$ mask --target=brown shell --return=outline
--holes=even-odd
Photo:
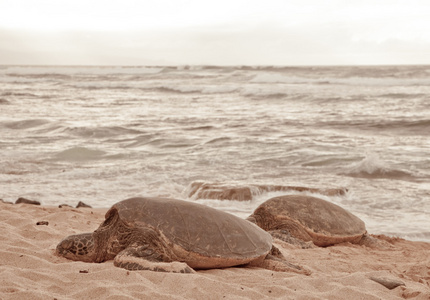
[[[173,245],[178,245],[186,251],[196,253],[205,257],[218,257],[240,259],[246,259],[258,257],[268,253],[271,249],[272,239],[269,234],[254,224],[228,213],[200,204],[180,200],[163,198],[132,198],[116,203],[106,215],[108,216],[111,210],[117,210],[120,220],[128,226],[139,228],[151,227],[162,233]]]
[[[362,220],[339,206],[325,200],[309,196],[301,195],[286,195],[267,200],[256,209],[249,219],[254,219],[259,226],[267,231],[281,229],[288,230],[292,235],[306,241],[312,241],[319,246],[326,246],[343,242],[358,242],[366,232],[365,224]]]

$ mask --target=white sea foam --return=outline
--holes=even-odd
[[[387,162],[382,161],[379,156],[373,153],[368,153],[362,160],[356,163],[351,164],[347,169],[345,174],[353,176],[361,177],[374,178],[393,178],[412,177],[411,173],[405,171],[392,168],[389,167]]]
[[[389,169],[386,165],[386,163],[382,161],[378,155],[373,153],[368,153],[361,161],[355,164],[351,165],[349,172],[350,173],[352,174],[356,174],[365,173],[370,175],[375,173],[379,173],[383,174],[388,172],[390,170]]]

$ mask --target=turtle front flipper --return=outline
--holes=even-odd
[[[306,268],[301,266],[290,263],[287,261],[283,259],[281,259],[270,254],[269,253],[264,260],[256,264],[250,264],[250,266],[255,266],[278,272],[291,272],[308,276],[312,274],[312,272]]]
[[[257,267],[279,272],[291,272],[304,275],[311,275],[312,272],[306,268],[298,265],[293,264],[288,262],[279,250],[274,246],[267,256],[257,260],[251,262],[246,266],[253,267]]]
[[[125,269],[133,271],[138,270],[148,270],[161,272],[184,273],[195,273],[195,271],[185,263],[174,261],[172,262],[168,257],[152,248],[147,244],[145,245],[133,245],[125,249],[119,253],[114,259],[114,265]]]

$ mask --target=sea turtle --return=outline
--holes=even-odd
[[[57,254],[72,260],[76,260],[88,262],[101,262],[113,259],[115,266],[131,270],[147,270],[182,273],[190,273],[197,269],[221,268],[247,264],[279,271],[292,271],[306,274],[307,271],[297,266],[287,263],[278,250],[272,246],[272,236],[254,224],[228,213],[200,204],[180,200],[164,198],[131,198],[115,204],[107,211],[104,222],[92,233],[87,233],[69,236],[60,242],[56,249]]]
[[[354,215],[339,206],[325,200],[314,197],[302,195],[285,195],[269,199],[260,205],[247,219],[272,234],[272,236],[291,243],[303,246],[303,242],[311,242],[318,246],[328,246],[344,242],[359,243],[362,239],[367,237],[365,225],[363,221]],[[366,240],[369,243],[373,241]]]

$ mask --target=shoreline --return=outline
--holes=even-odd
[[[71,234],[94,231],[104,219],[104,214],[108,208],[82,208],[43,206],[20,204],[11,204],[0,202],[0,240],[0,279],[2,283],[0,289],[0,299],[84,299],[93,298],[116,299],[147,299],[151,298],[166,299],[256,299],[269,298],[294,299],[430,299],[430,243],[409,241],[399,238],[383,238],[391,246],[384,249],[378,249],[346,243],[324,248],[301,249],[280,241],[274,241],[276,245],[290,262],[307,268],[312,272],[309,276],[285,272],[276,272],[254,267],[235,267],[223,269],[200,270],[195,274],[177,274],[146,271],[129,271],[114,267],[112,261],[101,263],[88,263],[72,261],[55,255],[55,248],[59,241]],[[398,281],[404,284],[390,290],[381,284],[374,281],[371,277],[392,281]]]

